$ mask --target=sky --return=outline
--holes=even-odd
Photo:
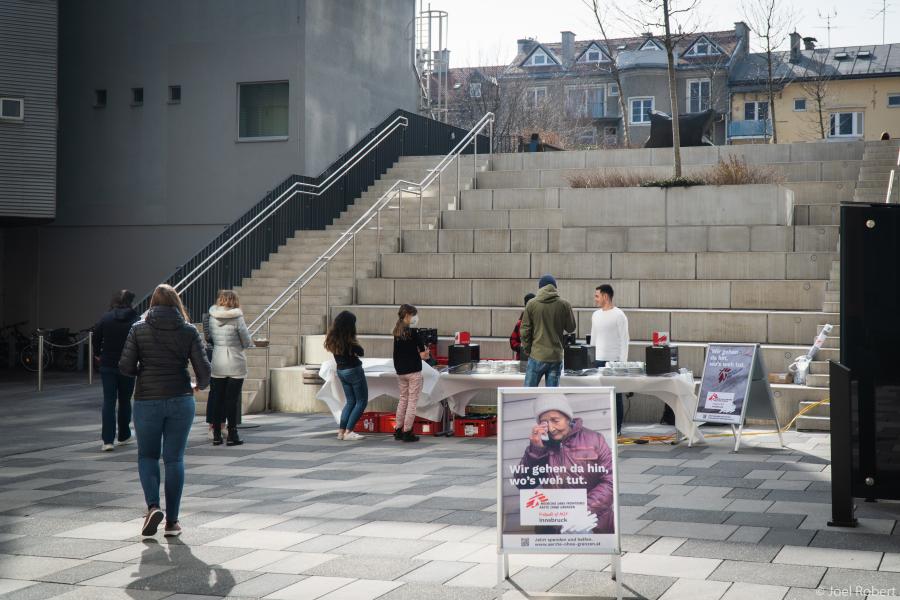
[[[600,37],[593,16],[582,0],[429,0],[418,0],[435,10],[448,11],[448,44],[451,67],[461,67],[507,63],[515,56],[517,38],[531,37],[543,42],[560,42],[560,31],[569,30],[576,34],[576,40]],[[798,15],[795,28],[801,35],[817,37],[820,46],[827,46],[826,13],[837,14],[832,20],[831,46],[878,44],[882,43],[882,17],[874,15],[882,8],[882,0],[783,0],[791,3]],[[747,0],[700,0],[696,15],[705,30],[732,30],[734,21],[745,20],[741,9]],[[900,43],[900,0],[888,0],[886,43]],[[630,23],[618,22],[608,33],[610,37],[634,35],[641,32]],[[638,0],[617,0],[622,11],[633,10]]]

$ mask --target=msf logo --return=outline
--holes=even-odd
[[[733,369],[725,367],[727,368],[723,368],[719,371],[718,378],[718,382],[721,383],[725,381],[730,375]]]
[[[538,491],[531,497],[527,500],[525,504],[526,508],[535,508],[543,504],[549,500],[542,492]]]

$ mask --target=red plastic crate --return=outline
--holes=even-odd
[[[360,433],[376,433],[380,431],[380,421],[383,416],[389,413],[373,412],[364,412],[362,414],[354,427],[353,431]]]
[[[415,420],[413,428],[415,434],[420,435],[429,435],[434,436],[440,434],[441,423],[437,421],[433,421],[417,417]]]
[[[416,417],[413,427],[414,433],[418,435],[437,435],[440,431],[441,423],[437,421],[432,421],[418,417]],[[393,434],[396,428],[396,417],[395,413],[383,413],[380,419],[379,430],[382,433],[389,433]]]
[[[497,419],[495,415],[481,418],[475,417],[458,417],[454,419],[454,435],[460,437],[487,437],[496,435],[497,431]]]

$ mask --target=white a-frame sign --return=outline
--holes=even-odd
[[[709,344],[707,351],[694,421],[713,423],[730,424],[735,437],[734,452],[739,450],[745,418],[770,419],[775,421],[780,445],[784,446],[779,421],[774,406],[774,400],[759,345],[755,344]]]

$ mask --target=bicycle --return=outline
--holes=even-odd
[[[37,371],[37,351],[38,345],[37,336],[44,335],[44,371],[56,364],[61,371],[75,371],[79,368],[82,356],[81,346],[87,338],[89,329],[79,330],[78,334],[71,333],[68,328],[59,328],[54,330],[39,329],[34,332],[32,343],[22,351],[22,362],[25,368],[33,371]]]
[[[26,346],[19,352],[19,360],[22,366],[27,370],[31,372],[38,372],[40,362],[44,371],[48,370],[53,362],[53,354],[47,341],[49,330],[41,329],[36,329],[31,335]],[[39,364],[39,351],[40,346],[39,339],[40,335],[44,337],[44,341],[42,357]]]
[[[0,348],[6,348],[5,352],[7,356],[6,366],[10,369],[14,367],[19,357],[22,350],[29,345],[31,340],[20,330],[20,326],[27,324],[27,321],[23,321],[0,327]]]

